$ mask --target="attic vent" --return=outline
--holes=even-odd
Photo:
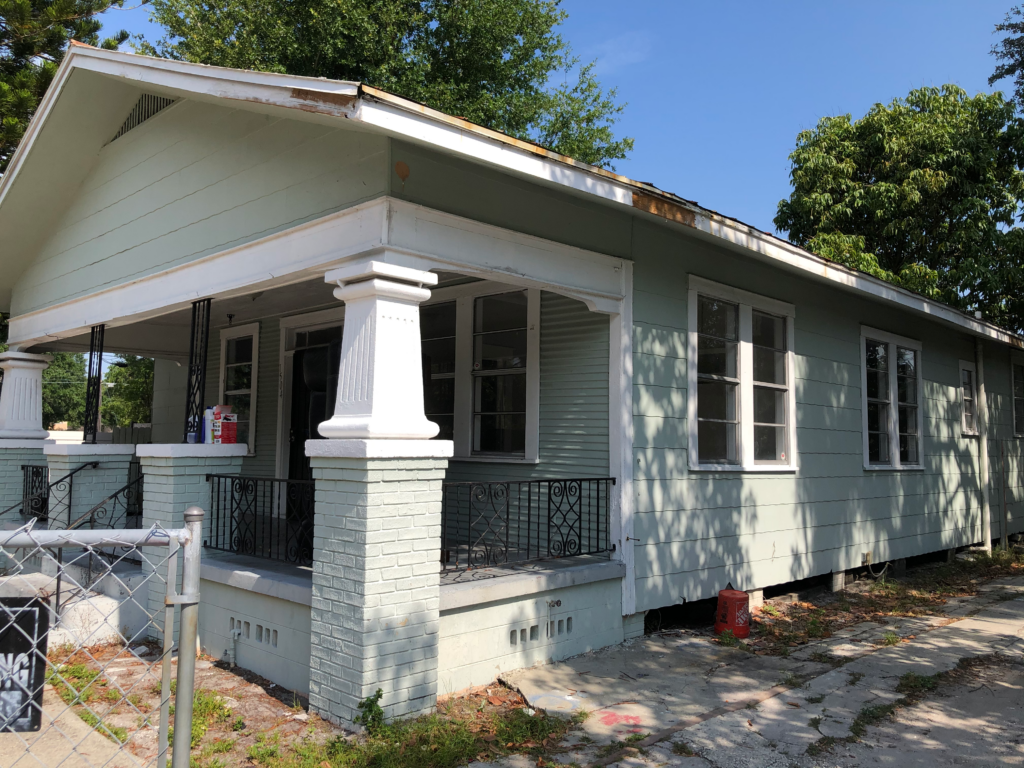
[[[148,94],[143,94],[130,113],[120,129],[111,141],[114,141],[141,124],[174,102],[174,99],[166,98]]]

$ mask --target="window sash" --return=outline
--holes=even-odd
[[[1013,403],[1014,409],[1014,431],[1016,435],[1024,435],[1024,365],[1013,363],[1012,368]]]
[[[244,418],[237,408],[232,411],[238,416],[237,423],[240,444],[246,444],[250,455],[255,455],[256,419],[259,367],[259,322],[245,325],[221,329],[219,398],[217,403],[237,405],[240,401],[246,402],[248,412]],[[251,355],[248,360],[231,363],[227,362],[231,345],[245,339],[251,339]],[[249,365],[251,369],[248,387],[228,386],[231,379],[230,370]]]
[[[862,328],[861,351],[864,464],[867,469],[922,469],[923,432],[921,350],[920,343],[883,332]],[[873,348],[881,349],[883,364],[878,364],[878,355],[873,362],[868,352]],[[878,390],[871,384],[873,376]]]
[[[793,363],[792,341],[794,310],[789,305],[725,286],[717,286],[691,276],[689,350],[689,466],[695,470],[790,470],[794,468],[792,387]],[[710,319],[707,314],[710,300],[720,309],[724,303],[734,305],[737,319],[735,336],[730,333],[731,319],[727,322],[720,316]],[[709,348],[713,354],[732,344],[735,366],[732,371],[732,360],[707,366],[703,358]],[[707,397],[714,398],[716,408],[708,408]],[[708,450],[708,441],[713,441],[712,450]]]
[[[959,387],[962,419],[961,424],[962,434],[975,437],[978,433],[977,422],[978,417],[977,410],[977,383],[976,368],[973,363],[960,361],[960,378]]]

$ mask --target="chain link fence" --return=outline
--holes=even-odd
[[[202,511],[195,507],[187,511],[185,528],[170,530],[155,526],[146,530],[36,530],[35,520],[15,531],[0,531],[0,768],[83,768],[151,766],[185,768],[189,765],[197,634]]]

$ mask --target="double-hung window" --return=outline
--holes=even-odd
[[[978,436],[977,386],[976,366],[974,362],[961,360],[959,364],[961,405],[962,420],[961,427],[962,434],[968,436]]]
[[[220,399],[219,404],[231,406],[233,414],[237,415],[237,443],[248,444],[248,453],[255,454],[256,418],[256,403],[258,376],[259,342],[259,322],[240,326],[221,329]]]
[[[689,293],[688,378],[689,465],[693,469],[770,471],[795,469],[795,401],[793,387],[793,346],[795,310],[792,305],[691,276]]]
[[[864,467],[870,469],[922,468],[921,438],[923,430],[921,362],[921,346],[919,342],[867,327],[862,327],[861,336],[862,403]]]

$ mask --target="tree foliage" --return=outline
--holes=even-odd
[[[92,45],[115,48],[128,39],[128,32],[122,32],[101,42],[97,36],[101,25],[95,17],[112,6],[121,7],[124,0],[0,0],[0,175],[4,172],[30,120],[53,78],[71,39]]]
[[[925,87],[887,105],[877,104],[859,121],[848,115],[823,118],[814,129],[799,133],[791,161],[792,195],[779,203],[775,225],[795,243],[828,258],[971,312],[980,310],[986,318],[1013,329],[1024,329],[1024,232],[1017,226],[1024,200],[1024,123],[1014,114],[1014,105],[997,93],[968,96],[962,89],[948,84],[940,89]]]
[[[42,393],[43,427],[51,430],[56,423],[67,422],[69,429],[75,430],[82,429],[84,420],[86,385],[86,355],[79,353],[57,352],[52,354],[53,359],[48,368],[43,371],[42,380]]]
[[[633,139],[616,137],[612,128],[625,106],[616,102],[616,90],[604,91],[594,76],[592,65],[581,66],[556,29],[566,16],[558,0],[153,0],[151,18],[165,28],[167,35],[155,43],[137,41],[136,48],[142,53],[213,65],[363,82],[518,138],[532,140],[586,162],[606,166],[631,151]],[[561,76],[563,84],[552,85]]]
[[[154,359],[127,354],[118,354],[114,363],[108,367],[104,377],[105,384],[112,385],[104,389],[101,411],[103,423],[108,426],[130,427],[134,423],[146,423],[151,421],[151,412],[154,376]]]
[[[1014,6],[1007,14],[1002,23],[996,25],[995,31],[1008,33],[1000,42],[992,47],[991,52],[999,62],[993,74],[988,81],[989,85],[993,85],[1000,80],[1009,77],[1013,78],[1015,100],[1024,108],[1024,6]]]

